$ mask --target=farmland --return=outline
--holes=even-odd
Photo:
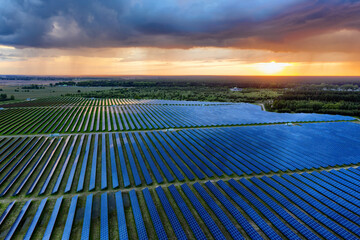
[[[0,239],[7,239],[111,239],[243,239],[356,239],[360,234],[360,192],[358,188],[360,181],[359,159],[360,155],[360,126],[355,118],[337,115],[276,113],[262,111],[260,106],[242,103],[181,101],[167,100],[147,100],[112,98],[53,97],[0,105],[0,122]]]

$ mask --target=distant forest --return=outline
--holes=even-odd
[[[305,90],[301,88],[300,90],[286,91],[281,95],[276,98],[272,101],[268,101],[265,106],[268,111],[284,112],[305,113],[317,113],[336,114],[354,116],[360,116],[360,91],[330,91],[310,89]]]
[[[236,102],[263,103],[267,111],[297,113],[301,112],[306,113],[316,113],[337,114],[355,116],[360,116],[360,89],[357,84],[359,80],[353,81],[341,81],[329,83],[321,83],[315,84],[312,82],[306,83],[306,79],[300,82],[292,81],[288,82],[284,81],[277,81],[273,78],[269,78],[269,81],[234,81],[234,79],[228,78],[224,80],[207,80],[201,79],[188,81],[181,79],[176,80],[148,79],[94,79],[78,81],[67,81],[57,82],[54,86],[72,86],[95,87],[112,87],[112,90],[100,90],[84,93],[78,92],[77,96],[101,98],[106,97],[145,99],[159,99],[176,100],[199,101]],[[229,91],[234,87],[238,87],[238,91]]]

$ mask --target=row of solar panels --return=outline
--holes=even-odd
[[[67,193],[72,190],[81,191],[134,186],[149,185],[155,182],[159,183],[210,178],[215,177],[249,174],[257,174],[293,170],[300,170],[341,165],[355,164],[359,162],[360,145],[356,143],[360,140],[356,133],[355,129],[360,127],[356,124],[346,123],[328,124],[332,131],[328,134],[323,134],[327,129],[315,130],[320,124],[314,124],[291,128],[295,130],[292,135],[286,126],[273,126],[274,130],[268,131],[265,127],[240,128],[195,129],[172,132],[143,132],[87,135],[78,135],[58,139],[42,137],[12,138],[4,138],[0,140],[0,197],[10,193],[14,196],[25,191],[27,195],[38,192],[39,196],[50,191],[54,194],[61,190]],[[331,149],[342,149],[341,155]],[[338,125],[342,126],[342,133],[338,132]],[[260,136],[258,128],[265,130]],[[319,143],[314,146],[313,142]]]
[[[142,105],[146,104],[159,105],[200,105],[207,104],[205,105],[224,104],[230,104],[232,103],[214,102],[188,101],[169,100],[151,99],[134,99],[112,98],[106,98],[108,99],[100,98],[92,98],[70,97],[52,97],[50,98],[46,98],[34,99],[30,101],[26,101],[7,104],[0,104],[1,107],[5,107],[9,108],[14,107],[41,107],[50,106],[54,107],[65,106],[100,106],[123,105]]]
[[[172,185],[167,188],[158,187],[153,190],[146,188],[138,192],[132,190],[127,193],[116,192],[115,194],[88,195],[84,197],[76,195],[63,204],[65,198],[52,199],[45,198],[41,202],[29,200],[25,203],[10,202],[0,217],[0,229],[5,238],[20,237],[27,239],[33,237],[46,239],[55,238],[70,239],[70,237],[85,239],[133,238],[144,239],[153,238],[166,239],[170,238],[185,239],[193,238],[200,239],[214,238],[219,239],[241,239],[245,238],[260,239],[266,238],[273,239],[357,239],[360,234],[360,200],[359,196],[360,170],[352,168],[328,172],[318,172],[267,177],[224,181],[220,180],[215,184],[209,181],[204,184],[196,183],[192,185],[184,184],[178,187]],[[17,215],[15,220],[7,221],[10,215]],[[18,210],[12,210],[15,205],[19,205]],[[97,199],[98,205],[94,204]]]
[[[192,127],[249,124],[290,122],[327,121],[350,120],[355,120],[351,117],[332,115],[310,114],[281,114],[261,111],[259,106],[248,104],[235,104],[231,105],[195,106],[161,105],[144,105],[102,106],[44,108],[13,108],[0,111],[0,133],[5,134],[19,134],[72,132],[115,131],[149,129],[162,129]]]
[[[14,109],[4,111],[1,117],[2,123],[0,126],[0,133],[5,134],[32,133],[76,132],[87,131],[108,131],[150,129],[161,129],[175,127],[199,126],[203,120],[201,119],[193,120],[188,113],[175,110],[171,111],[171,106],[146,106],[136,105],[134,106],[98,107],[84,107],[52,108]],[[24,123],[19,125],[19,121]]]

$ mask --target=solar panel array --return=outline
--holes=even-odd
[[[8,108],[0,111],[0,133],[4,135],[44,133],[62,133],[124,131],[158,129],[183,128],[206,126],[216,126],[273,123],[296,122],[329,121],[335,121],[354,120],[354,118],[345,116],[335,115],[309,114],[302,113],[294,114],[268,112],[262,111],[260,106],[243,103],[235,104],[217,104],[207,105],[203,104],[191,105],[157,104],[126,104],[94,106],[74,106],[42,107]]]
[[[104,239],[113,238],[117,239],[150,238],[168,239],[171,235],[181,239],[190,239],[195,237],[199,239],[240,239],[245,238],[260,239],[264,238],[277,239],[323,239],[357,239],[360,233],[359,225],[360,221],[359,213],[360,205],[358,184],[360,180],[360,169],[350,168],[337,170],[297,174],[288,174],[258,177],[224,180],[214,182],[174,185],[167,187],[146,188],[141,191],[128,190],[99,194],[52,197],[41,200],[16,201],[2,204],[7,205],[0,218],[3,222],[0,226],[6,240],[13,237],[29,239],[34,238],[59,238]],[[9,212],[17,217],[9,219]],[[323,190],[323,185],[327,186],[327,190]]]
[[[9,135],[0,137],[0,239],[243,239],[357,239],[360,234],[360,146],[360,125],[351,117],[310,114],[280,114],[261,111],[259,106],[246,104],[187,102],[160,100],[50,98],[9,105],[6,109],[0,111],[0,133]],[[231,125],[287,122],[277,125],[239,126]],[[62,132],[62,135],[35,134],[52,132]],[[322,123],[298,123],[318,120]]]
[[[168,183],[176,181],[191,181],[207,179],[218,177],[243,176],[325,168],[355,164],[360,163],[360,137],[356,134],[360,129],[360,125],[353,123],[322,123],[320,124],[305,124],[301,126],[264,126],[252,127],[192,129],[169,132],[146,132],[76,135],[57,138],[41,137],[26,137],[0,138],[0,196],[35,195],[77,192],[132,187]],[[336,149],[342,149],[341,153]]]

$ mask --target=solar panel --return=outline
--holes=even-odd
[[[77,190],[76,191],[78,192],[83,190],[84,186],[85,176],[88,163],[90,150],[92,136],[91,133],[88,137],[86,145],[85,153],[83,158],[82,167],[81,165],[81,170],[78,182]]]
[[[229,218],[226,215],[223,211],[216,203],[212,198],[201,185],[197,182],[198,183],[193,184],[193,186],[205,201],[207,204],[212,210],[221,222],[223,225],[234,239],[244,239],[240,233],[236,228]]]
[[[46,228],[43,238],[43,240],[49,240],[51,236],[53,229],[55,225],[56,220],[60,209],[63,198],[63,196],[59,197],[61,198],[58,198],[55,204],[54,208],[50,217],[50,219]]]
[[[71,145],[66,158],[61,169],[54,187],[52,191],[52,195],[53,194],[57,192],[58,192],[59,188],[66,170],[68,164],[70,160],[71,155],[72,155],[78,135],[75,135],[74,139],[73,140],[72,145]]]
[[[131,190],[129,193],[132,209],[135,221],[138,237],[140,239],[148,239],[148,238],[142,215],[139,204],[137,198],[135,190]]]
[[[172,185],[168,187],[168,188],[176,202],[186,220],[192,231],[196,239],[206,239],[206,237],[204,233],[196,220],[190,210],[181,196],[174,185]]]
[[[249,222],[243,215],[217,188],[210,182],[206,182],[205,184],[211,191],[216,197],[227,209],[231,214],[237,221],[252,239],[261,239],[261,237],[259,234],[253,227]]]
[[[100,239],[109,239],[109,235],[108,216],[108,204],[107,193],[103,193],[101,196],[101,208],[100,227]]]
[[[33,219],[24,237],[24,239],[29,240],[31,239],[32,235],[33,234],[36,227],[41,216],[45,206],[48,198],[46,198],[41,201]]]
[[[92,159],[91,167],[90,180],[89,187],[89,191],[91,191],[95,189],[96,179],[96,172],[97,164],[98,146],[99,136],[97,133],[95,136],[95,140],[94,145]]]
[[[115,188],[119,187],[119,183],[118,179],[117,168],[116,164],[115,155],[113,139],[112,134],[108,134],[109,143],[110,153],[111,173],[112,171],[112,187]]]
[[[123,202],[122,195],[121,191],[119,191],[115,193],[116,206],[117,210],[118,229],[119,233],[119,240],[128,239],[128,235],[126,221],[124,207]]]
[[[123,150],[121,143],[120,138],[118,133],[115,133],[117,147],[119,156],[121,169],[122,173],[123,183],[124,183],[124,187],[128,187],[130,184],[129,176],[127,170],[126,163]]]
[[[191,202],[193,207],[195,208],[197,212],[204,222],[207,227],[208,228],[215,239],[226,239],[225,237],[214,220],[200,202],[196,197],[189,187],[185,184],[182,184],[181,187],[183,191]]]
[[[78,195],[77,195],[73,197],[71,201],[67,218],[65,225],[64,230],[62,237],[62,240],[65,240],[70,239],[70,236],[74,219],[76,210],[76,207],[78,199]]]
[[[90,238],[90,234],[91,218],[92,210],[93,194],[91,194],[87,196],[86,200],[84,216],[83,225],[82,227],[81,240],[87,240]]]
[[[10,212],[14,205],[16,201],[11,201],[13,202],[9,203],[7,207],[4,211],[0,217],[0,227]]]
[[[106,135],[104,134],[102,134],[102,141],[101,158],[101,188],[102,190],[107,188],[107,160],[106,139]],[[104,125],[104,122],[103,123]]]
[[[5,240],[11,240],[16,230],[20,224],[20,223],[24,217],[24,216],[28,209],[30,205],[31,201],[32,200],[28,200],[24,205],[19,214],[15,220],[15,221],[12,225],[5,238]]]
[[[156,232],[158,238],[161,239],[168,239],[166,233],[159,215],[155,205],[152,199],[151,194],[148,188],[146,188],[142,190],[145,201],[151,217],[152,222]]]
[[[81,151],[83,147],[83,144],[85,135],[82,135],[77,151],[75,157],[70,173],[68,179],[64,192],[67,193],[71,190],[71,188],[75,174],[76,169],[79,161]]]

